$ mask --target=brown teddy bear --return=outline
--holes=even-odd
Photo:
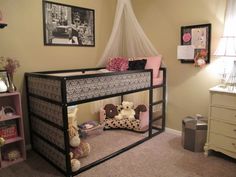
[[[106,118],[114,118],[117,114],[118,116],[118,111],[116,106],[112,104],[107,104],[106,106],[105,104],[104,111],[105,109]]]

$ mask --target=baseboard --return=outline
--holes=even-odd
[[[31,144],[27,144],[26,147],[26,149],[27,151],[32,149]]]
[[[165,130],[168,134],[169,133],[181,136],[182,132],[178,130],[176,130],[166,127]]]

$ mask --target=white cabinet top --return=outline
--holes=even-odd
[[[209,89],[210,92],[220,92],[225,93],[236,94],[236,86],[235,88],[231,87],[226,87],[219,85],[216,86]]]

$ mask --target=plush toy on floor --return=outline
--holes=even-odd
[[[130,120],[130,121],[135,120],[135,113],[134,108],[133,110],[134,104],[132,102],[124,101],[122,103],[122,109],[120,113],[116,116],[114,117],[117,119],[122,120],[120,119],[124,119],[126,118]]]
[[[79,136],[77,124],[76,119],[76,113],[78,108],[76,107],[75,109],[68,114],[68,123],[69,131],[68,129],[70,143],[69,141],[69,143],[71,147],[70,153],[71,161],[71,168],[72,172],[78,171],[80,168],[81,164],[79,160],[81,158],[87,156],[90,152],[90,145],[86,142],[81,141]]]

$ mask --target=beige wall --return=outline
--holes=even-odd
[[[141,25],[148,36],[157,49],[163,56],[168,69],[168,98],[167,127],[174,129],[181,130],[181,122],[182,118],[188,115],[195,115],[197,112],[207,117],[208,107],[208,89],[216,84],[217,84],[216,63],[213,56],[211,56],[211,64],[204,68],[205,69],[196,68],[191,64],[181,64],[176,58],[176,49],[180,42],[180,26],[199,24],[210,23],[212,24],[212,44],[211,46],[212,54],[216,48],[217,42],[222,33],[223,27],[225,5],[226,1],[224,0],[146,0],[133,0],[133,5],[135,13]]]
[[[217,42],[222,33],[224,16],[225,0],[142,0],[133,0],[133,4],[135,12],[140,23],[146,33],[154,45],[163,56],[168,69],[168,102],[167,125],[168,127],[179,130],[181,129],[181,119],[187,115],[193,115],[197,112],[207,116],[208,104],[208,88],[215,85],[217,82],[214,70],[215,65],[213,56],[211,59],[211,64],[204,69],[196,68],[191,64],[181,64],[176,58],[176,47],[180,42],[180,26],[205,23],[212,23],[212,51],[216,49]],[[65,69],[89,67],[94,67],[105,46],[109,36],[112,26],[115,8],[115,0],[66,0],[55,1],[78,6],[95,9],[96,33],[96,47],[56,47],[43,45],[42,10],[42,0],[23,0],[19,1],[11,0],[0,0],[0,7],[8,23],[8,27],[0,31],[0,56],[6,56],[15,57],[20,60],[21,66],[15,78],[16,87],[23,91],[23,75],[25,72],[45,70]],[[23,105],[25,111],[25,103],[25,95],[23,95]],[[89,113],[89,106],[84,106],[82,110],[86,109]],[[26,130],[28,128],[26,119]]]
[[[0,0],[0,8],[8,25],[8,27],[0,31],[0,56],[16,57],[20,62],[21,66],[17,72],[14,79],[16,85],[19,90],[24,90],[23,74],[26,72],[47,70],[64,69],[95,67],[97,61],[102,53],[109,36],[112,27],[116,1],[114,0],[58,0],[53,2],[57,2],[88,8],[95,9],[95,23],[96,47],[78,47],[64,46],[66,47],[58,46],[44,46],[43,41],[42,10],[42,0],[22,0],[18,1],[14,0]],[[28,135],[28,122],[25,114],[24,114],[26,131],[27,140],[29,140]],[[23,103],[24,113],[26,112],[25,96],[23,93]]]

